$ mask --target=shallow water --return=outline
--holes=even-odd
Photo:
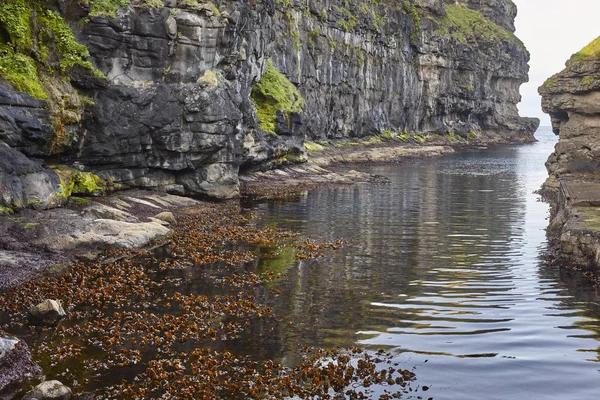
[[[275,337],[252,349],[291,363],[293,355],[285,349],[300,342],[323,346],[359,344],[392,350],[404,368],[414,367],[419,384],[431,387],[422,397],[438,399],[595,399],[600,397],[600,296],[587,281],[577,275],[543,263],[548,207],[535,193],[546,177],[544,164],[556,140],[549,128],[542,128],[536,133],[539,143],[472,151],[408,164],[359,168],[365,171],[390,177],[390,185],[335,188],[310,191],[294,201],[261,203],[251,206],[265,213],[264,223],[298,231],[308,237],[329,240],[342,238],[349,242],[344,249],[322,259],[293,262],[289,256],[277,263],[277,268],[288,268],[277,286],[281,293],[273,307],[282,320]]]

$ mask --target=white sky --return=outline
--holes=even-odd
[[[512,0],[518,6],[518,14],[516,20],[516,34],[524,43],[531,55],[529,81],[521,86],[522,102],[518,105],[521,115],[541,118],[541,125],[550,125],[549,117],[541,111],[541,101],[536,89],[549,77],[562,70],[567,59],[594,39],[600,35],[600,0]]]

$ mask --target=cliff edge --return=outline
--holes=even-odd
[[[553,203],[553,213],[548,231],[550,237],[557,250],[558,259],[562,264],[581,269],[597,280],[600,275],[600,36],[575,54],[567,61],[565,69],[548,79],[539,89],[543,110],[550,115],[553,130],[559,137],[554,153],[550,156],[546,164],[549,174],[543,188]]]
[[[239,171],[255,171],[306,161],[305,139],[327,145],[375,137],[427,140],[431,137],[488,143],[532,141],[539,120],[519,117],[516,106],[520,100],[519,86],[527,80],[529,54],[514,33],[515,5],[509,0],[415,0],[399,1],[333,0],[204,1],[188,0],[4,0],[0,8],[0,214],[24,207],[49,208],[62,205],[72,195],[91,195],[127,187],[160,187],[170,193],[228,198],[239,195]]]

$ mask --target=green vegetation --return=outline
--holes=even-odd
[[[89,53],[86,47],[77,42],[71,29],[63,17],[48,7],[48,0],[11,0],[0,3],[0,47],[0,75],[3,80],[9,82],[18,91],[26,93],[37,99],[48,100],[48,107],[51,112],[55,135],[50,149],[53,154],[59,152],[66,146],[71,145],[66,126],[80,121],[85,107],[91,104],[90,100],[79,94],[70,84],[69,76],[73,67],[78,66],[88,71],[91,77],[105,77],[101,72],[95,69],[89,60]]]
[[[0,38],[0,73],[4,79],[12,84],[16,90],[24,92],[38,99],[49,99],[48,89],[44,84],[44,77],[52,76],[57,68],[66,79],[67,69],[74,66],[79,65],[89,70],[96,75],[102,75],[92,65],[89,61],[89,53],[86,47],[76,42],[73,33],[62,17],[55,12],[45,8],[46,0],[13,0],[0,4],[0,30],[6,31],[8,38]]]
[[[59,58],[60,73],[64,73],[67,69],[77,64],[94,71],[92,64],[88,61],[89,57],[88,49],[84,46],[76,42],[73,32],[65,22],[63,18],[55,12],[50,10],[45,10],[43,13],[39,14],[38,19],[41,26],[39,37],[40,41],[46,46],[53,43],[55,51]]]
[[[470,140],[474,140],[478,138],[479,138],[479,136],[475,131],[471,130],[469,130],[467,134],[467,138]]]
[[[203,76],[199,78],[199,81],[203,82],[214,87],[218,87],[219,85],[219,80],[218,76],[214,71],[210,70],[206,70],[203,75]]]
[[[117,11],[119,7],[124,7],[130,5],[131,0],[89,0],[90,6],[90,16],[97,16],[101,15],[109,17],[115,17]]]
[[[103,193],[107,188],[107,182],[91,172],[83,172],[69,168],[65,166],[60,165],[51,167],[56,172],[60,179],[60,184],[61,192],[55,195],[59,198],[66,199],[70,197],[74,194],[87,195],[93,195]]]
[[[591,42],[578,52],[572,55],[570,59],[571,62],[581,62],[599,59],[600,57],[600,36]]]
[[[420,29],[421,17],[417,9],[413,3],[407,0],[403,2],[404,4],[403,12],[407,14],[412,16],[414,24],[413,32],[411,33],[410,40],[413,41],[418,37],[420,33]]]
[[[551,89],[556,85],[558,77],[558,74],[556,74],[546,80],[542,86],[548,89]]]
[[[219,17],[222,15],[220,11],[217,6],[213,3],[211,2],[207,2],[208,6],[210,7],[212,11],[215,16]]]
[[[581,80],[581,84],[585,86],[588,86],[593,84],[597,81],[596,80],[594,77],[590,76],[586,76]]]
[[[524,45],[515,35],[484,17],[480,12],[472,10],[461,4],[452,4],[445,6],[446,15],[439,21],[440,26],[434,33],[441,35],[448,35],[460,43],[464,44],[481,39],[497,42],[507,41],[525,49]]]
[[[0,216],[7,215],[11,215],[14,213],[14,209],[10,207],[0,206]]]
[[[260,129],[268,132],[275,133],[275,129],[276,111],[281,109],[288,118],[291,112],[301,112],[304,105],[305,101],[294,85],[278,70],[273,65],[269,59],[267,68],[260,80],[254,85],[251,94],[251,98],[257,110],[257,115],[260,121],[259,125]]]
[[[309,153],[314,152],[320,151],[324,149],[324,146],[314,142],[313,142],[308,141],[304,143],[305,148]]]
[[[344,18],[341,18],[336,21],[339,26],[346,32],[351,30],[358,24],[358,20],[347,8],[343,7],[334,6],[337,10],[344,14]]]
[[[29,223],[25,224],[23,228],[26,229],[31,229],[36,227],[40,225],[40,223]]]
[[[8,34],[10,42],[17,52],[28,51],[33,46],[30,19],[32,13],[32,9],[28,2],[24,0],[14,0],[10,1],[3,1],[0,5],[0,22]]]
[[[48,97],[40,81],[35,61],[30,57],[21,53],[17,53],[11,48],[5,45],[0,44],[0,74],[6,81],[10,82],[17,91],[28,93],[33,97],[39,99],[47,99]]]

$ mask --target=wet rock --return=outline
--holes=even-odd
[[[60,301],[48,299],[43,302],[37,305],[31,307],[29,311],[29,317],[31,322],[35,324],[53,325],[57,323],[62,319],[66,317],[66,313],[61,305]]]
[[[0,329],[0,398],[10,398],[11,394],[18,390],[21,385],[30,379],[42,373],[41,368],[33,361],[28,347],[26,343],[8,334]]]
[[[178,223],[177,222],[172,212],[162,212],[158,214],[153,217],[157,219],[166,222],[171,225],[175,225]]]
[[[24,395],[23,400],[70,400],[72,396],[72,392],[70,388],[66,386],[59,381],[54,380],[43,382],[35,387]]]

